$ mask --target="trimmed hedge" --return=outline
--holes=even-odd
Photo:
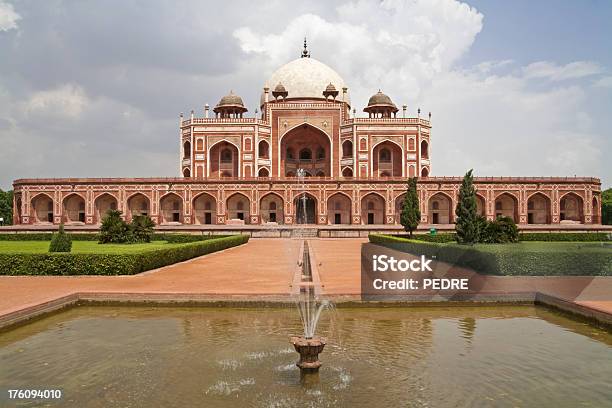
[[[0,241],[49,241],[52,239],[53,233],[50,232],[46,233],[0,233]],[[72,241],[99,241],[100,237],[99,233],[66,233]]]
[[[612,233],[597,233],[593,232],[589,233],[571,233],[564,232],[560,233],[519,233],[519,241],[541,241],[558,242],[562,241],[575,242],[593,242],[612,241]]]
[[[249,239],[249,235],[233,235],[224,237],[186,244],[165,249],[154,249],[131,254],[83,254],[61,253],[35,254],[0,254],[0,275],[131,275],[183,261],[246,243]]]
[[[519,241],[531,241],[554,242],[601,242],[612,241],[612,233],[597,233],[593,232],[589,233],[576,233],[561,232],[557,233],[519,233]],[[412,239],[421,241],[430,242],[445,243],[456,242],[456,233],[441,233],[436,235],[424,234],[414,234]],[[410,238],[408,234],[398,234],[392,236],[400,237],[406,239]]]
[[[186,243],[206,241],[207,240],[232,236],[230,235],[201,235],[179,234],[159,234],[159,237],[155,236],[152,240],[161,240],[166,241],[169,243]]]
[[[595,244],[587,244],[583,247],[578,246],[574,249],[549,247],[545,249],[525,247],[519,244],[484,244],[473,246],[454,244],[443,244],[426,242],[385,235],[371,234],[369,238],[370,242],[404,252],[420,255],[424,255],[430,258],[435,257],[436,260],[472,269],[482,274],[516,276],[612,276],[612,248],[595,246]]]
[[[170,243],[182,243],[203,241],[213,238],[217,238],[229,236],[230,235],[200,235],[169,233],[154,233],[151,239],[153,241],[167,241]],[[53,233],[0,233],[0,241],[49,241],[52,239]],[[66,233],[73,241],[100,241],[100,233]]]
[[[444,233],[442,234],[431,235],[429,234],[414,234],[413,239],[420,241],[440,243],[456,242],[456,233]],[[403,238],[408,239],[410,236],[403,234],[398,236]]]

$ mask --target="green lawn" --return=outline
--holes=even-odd
[[[72,241],[72,253],[78,253],[93,254],[97,253],[104,254],[122,254],[139,252],[145,250],[162,249],[176,247],[183,244],[170,244],[165,241],[154,241],[150,243],[140,244],[99,244],[94,241]],[[47,253],[50,245],[50,241],[0,241],[0,253]]]

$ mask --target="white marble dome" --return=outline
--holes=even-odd
[[[270,89],[269,100],[274,100],[271,93],[280,82],[288,93],[287,99],[298,98],[316,98],[323,99],[323,92],[330,83],[340,92],[336,99],[342,101],[342,88],[347,86],[339,74],[330,67],[315,59],[311,58],[299,58],[284,65],[274,72],[265,84]],[[263,91],[260,103],[263,105],[265,98]],[[350,104],[349,92],[344,100]]]

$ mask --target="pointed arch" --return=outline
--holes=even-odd
[[[292,127],[283,133],[279,138],[277,149],[277,158],[278,156],[277,166],[278,176],[286,176],[291,172],[295,173],[300,167],[313,173],[317,170],[322,170],[325,174],[333,176],[333,142],[330,136],[323,130],[309,123],[302,123]],[[304,153],[309,151],[310,155]]]
[[[173,192],[169,192],[164,195],[160,198],[159,204],[160,212],[160,224],[183,224],[183,198],[179,195]]]
[[[559,201],[560,209],[560,221],[568,223],[584,223],[584,202],[581,196],[574,192],[568,192],[561,196]]]
[[[211,144],[208,148],[207,157],[207,171],[210,178],[239,177],[241,164],[240,154],[241,150],[239,145],[230,140],[223,138]]]
[[[228,220],[241,220],[246,224],[250,224],[250,200],[245,194],[238,192],[232,194],[227,198],[226,203],[226,208],[227,216]]]
[[[267,141],[263,139],[259,141],[258,146],[258,158],[267,159],[270,157],[269,153],[269,145]]]
[[[376,192],[370,192],[362,196],[361,201],[361,212],[362,224],[366,224],[370,225],[375,224],[384,224],[386,219],[386,202],[384,197],[380,194]]]
[[[209,225],[216,224],[217,212],[217,202],[215,197],[209,193],[205,192],[201,192],[194,197],[192,201],[193,217],[193,224],[198,225]]]
[[[519,202],[517,197],[513,193],[507,192],[502,192],[496,196],[495,201],[495,217],[509,217],[513,219],[515,223],[519,223],[519,217],[518,213],[519,209]]]
[[[429,159],[429,144],[426,140],[422,140],[420,146],[420,150],[421,158],[425,159]]]
[[[94,201],[94,211],[95,223],[99,224],[107,213],[112,210],[118,210],[118,201],[116,197],[108,192],[104,192],[96,197]]]
[[[259,205],[262,223],[269,223],[284,224],[284,201],[283,197],[275,192],[269,192],[262,196],[260,200],[260,205]]]
[[[54,222],[54,202],[53,198],[49,195],[45,193],[39,193],[33,197],[30,202],[30,215],[33,219],[35,224],[48,224]]]
[[[318,215],[318,201],[316,197],[310,193],[306,192],[301,192],[294,195],[293,201],[295,218],[297,224],[316,224]]]
[[[342,142],[342,158],[352,158],[353,156],[353,144],[352,140],[348,139],[347,139]]]
[[[62,201],[62,207],[63,221],[68,224],[85,224],[85,198],[78,193],[74,192],[64,197]]]
[[[140,192],[137,192],[130,195],[126,201],[127,205],[127,212],[126,217],[129,222],[135,216],[139,215],[143,215],[150,216],[150,199],[144,194]]]
[[[454,222],[453,215],[453,199],[449,194],[442,192],[437,192],[430,197],[428,201],[428,219],[430,224],[450,224]]]
[[[352,200],[348,195],[342,192],[336,192],[327,198],[327,202],[328,224],[343,224],[347,225],[352,223]]]
[[[393,140],[384,139],[371,146],[371,151],[372,175],[375,177],[399,177],[403,176],[404,160],[405,162],[404,151],[402,145]]]
[[[530,195],[527,200],[527,211],[528,215],[527,222],[529,224],[550,224],[552,220],[551,201],[549,197],[541,192],[537,192]]]

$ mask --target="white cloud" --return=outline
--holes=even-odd
[[[24,109],[25,113],[40,113],[74,118],[79,116],[88,104],[88,99],[84,91],[80,86],[72,84],[65,84],[52,90],[42,91],[33,94],[25,104]]]
[[[379,87],[393,96],[414,99],[424,86],[436,75],[448,69],[467,51],[482,28],[482,14],[462,3],[452,0],[425,0],[405,1],[385,1],[378,3],[367,1],[352,2],[338,7],[337,13],[341,20],[337,21],[306,13],[289,21],[279,33],[262,33],[260,28],[241,27],[233,32],[244,52],[253,56],[262,72],[269,73],[281,65],[297,57],[302,38],[307,35],[313,57],[323,61],[333,67],[349,81],[350,92],[356,105],[363,104]]]
[[[602,88],[612,88],[612,76],[608,76],[598,79],[594,84],[594,86]]]
[[[553,81],[561,81],[571,79],[576,79],[599,74],[603,71],[599,65],[593,62],[587,61],[577,61],[569,63],[565,65],[558,65],[554,63],[546,61],[540,61],[528,65],[528,66],[523,69],[524,75],[528,78],[546,78]]]
[[[4,1],[0,0],[0,31],[6,31],[17,28],[17,21],[22,17],[17,13],[16,13],[12,5],[7,3]]]
[[[529,79],[519,75],[488,76],[474,72],[452,71],[437,76],[422,103],[434,109],[432,141],[433,175],[459,175],[472,167],[479,176],[604,176],[602,158],[603,137],[592,129],[592,117],[585,111],[588,87],[570,86],[545,89],[531,89]]]
[[[259,28],[243,27],[233,32],[243,51],[252,57],[247,64],[269,71],[297,57],[302,36],[308,35],[312,56],[334,67],[343,77],[351,90],[354,107],[360,112],[370,95],[379,88],[389,94],[397,105],[407,103],[412,114],[420,107],[426,112],[433,110],[433,136],[432,141],[433,175],[460,175],[473,166],[479,175],[502,176],[568,176],[579,175],[604,176],[601,150],[602,136],[593,129],[594,118],[585,108],[590,87],[578,84],[566,85],[563,80],[588,77],[604,71],[597,63],[586,61],[577,61],[564,65],[542,60],[523,67],[513,67],[514,60],[485,61],[472,67],[457,69],[456,64],[469,50],[482,28],[483,15],[461,2],[448,0],[416,1],[352,2],[338,8],[339,22],[308,13],[290,20],[276,32],[266,32]],[[546,78],[550,81],[535,84],[531,78]]]

